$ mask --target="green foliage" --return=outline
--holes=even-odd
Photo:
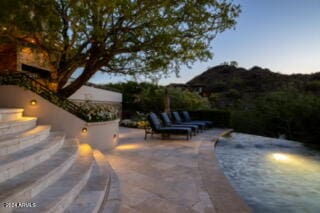
[[[86,111],[86,115],[88,119],[88,121],[93,122],[98,122],[105,121],[114,120],[118,118],[118,114],[120,113],[117,108],[113,106],[108,104],[98,103],[94,103],[90,101],[87,101],[83,102],[77,103],[79,107]]]
[[[148,126],[150,126],[148,121],[143,120],[137,121],[135,120],[125,119],[120,122],[120,125],[125,127],[134,128],[145,129],[150,127]]]
[[[138,103],[141,110],[141,111],[145,112],[149,111],[154,111],[158,112],[163,110],[164,108],[164,88],[162,87],[157,87],[157,88],[150,86],[144,88],[143,89],[140,94],[137,95],[139,99]]]
[[[227,61],[223,62],[219,65],[226,66],[231,66],[238,67],[238,62],[236,61],[232,61],[228,62]]]
[[[219,110],[198,110],[194,111],[189,111],[190,115],[193,120],[204,120],[213,121],[215,127],[230,127],[230,123],[231,115],[229,111]]]
[[[237,18],[240,12],[240,7],[229,0],[216,1],[212,0],[195,1],[191,0],[166,1],[160,0],[131,0],[94,1],[82,0],[5,0],[1,1],[2,11],[0,18],[0,43],[9,41],[36,46],[47,53],[56,72],[52,77],[58,84],[58,88],[64,95],[68,96],[86,82],[98,71],[120,74],[133,75],[144,75],[151,78],[158,78],[160,74],[166,75],[172,72],[179,73],[179,67],[183,64],[189,65],[198,60],[204,61],[210,59],[212,55],[210,44],[218,33],[235,26]],[[63,87],[68,79],[77,68],[83,68],[82,74],[73,82],[67,86]]]
[[[227,65],[221,65],[209,69],[200,75],[196,77],[187,83],[189,85],[203,85],[205,92],[222,93],[234,89],[239,91],[242,96],[250,96],[252,97],[262,95],[266,93],[282,90],[291,90],[293,89],[315,91],[319,86],[320,73],[316,73],[308,75],[296,74],[288,75],[272,72],[268,69],[264,69],[256,66],[250,69],[246,69]]]
[[[188,85],[204,85],[204,92],[210,94],[209,99],[212,108],[216,109],[227,110],[231,111],[231,127],[240,132],[245,132],[260,135],[264,135],[274,137],[285,134],[287,138],[304,142],[313,143],[319,143],[320,139],[320,80],[320,73],[316,73],[308,75],[299,74],[287,75],[271,72],[270,70],[261,68],[256,66],[250,69],[238,68],[227,63],[209,69],[189,82]]]
[[[144,113],[138,112],[136,114],[129,119],[127,119],[121,120],[120,125],[126,127],[136,128],[145,129],[150,127],[150,125],[148,121],[147,122],[147,117],[148,113]]]
[[[159,111],[163,110],[164,105],[163,103],[164,89],[156,85],[147,83],[139,83],[131,81],[126,83],[110,84],[99,87],[104,88],[114,88],[123,94],[123,112],[134,112],[138,111],[142,112],[155,111]]]
[[[225,96],[232,99],[236,99],[234,100],[241,98],[241,95],[239,91],[235,89],[230,89],[230,90],[226,92]]]
[[[306,83],[305,88],[305,90],[313,93],[320,94],[320,80],[316,80]]]
[[[295,91],[282,91],[270,93],[254,101],[252,107],[246,111],[234,110],[232,114],[232,126],[238,131],[270,136],[277,137],[282,134],[285,134],[287,138],[304,142],[315,143],[319,143],[320,133],[320,98],[314,95]]]
[[[218,82],[215,82],[211,84],[210,85],[209,87],[211,88],[209,89],[215,92],[223,92],[227,91],[229,87],[228,84],[224,83],[226,82],[220,81],[216,81]]]
[[[230,109],[235,108],[239,105],[241,101],[242,95],[238,90],[234,89],[230,89],[230,90],[224,92],[216,93],[211,93],[208,99],[211,106],[211,108],[226,109],[224,108]]]
[[[106,85],[107,88],[112,87],[118,90],[123,93],[123,110],[125,113],[129,113],[129,115],[124,115],[124,117],[129,117],[136,112],[160,112],[164,111],[164,107],[165,89],[163,86],[159,86],[148,83],[144,83],[128,82],[126,83],[112,84]],[[209,101],[196,93],[185,90],[178,89],[172,88],[168,88],[169,92],[170,100],[171,110],[201,110],[210,108]]]
[[[208,98],[208,100],[210,104],[211,108],[217,108],[218,104],[218,102],[220,95],[219,93],[212,93]]]
[[[171,110],[179,111],[180,110],[200,110],[209,109],[210,107],[210,103],[209,105],[208,99],[202,97],[198,94],[194,92],[191,92],[187,90],[178,89],[174,88],[169,88]]]

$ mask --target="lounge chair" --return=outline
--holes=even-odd
[[[204,130],[206,127],[206,123],[202,122],[183,122],[178,112],[172,112],[172,114],[177,124],[187,124],[196,125],[200,128],[198,129]]]
[[[162,112],[164,113],[161,113],[161,117],[163,122],[166,127],[184,127],[191,128],[193,133],[194,133],[194,135],[199,132],[199,127],[197,125],[187,124],[173,124],[168,115],[166,112]]]
[[[166,135],[168,136],[173,135],[183,135],[187,136],[187,140],[192,137],[192,130],[191,128],[183,127],[166,127],[162,126],[161,122],[157,115],[154,113],[150,113],[148,117],[148,118],[152,131],[151,135],[152,134],[161,134],[162,136],[162,137]],[[147,133],[146,131],[145,140],[147,137]]]
[[[190,116],[188,111],[183,111],[182,114],[183,119],[184,117],[184,121],[189,122],[205,122],[208,127],[213,127],[213,123],[212,121],[202,120],[192,120]]]

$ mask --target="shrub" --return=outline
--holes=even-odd
[[[229,111],[215,110],[199,110],[197,111],[189,111],[190,115],[191,116],[193,120],[206,120],[213,121],[215,127],[230,127],[230,119],[231,115]]]
[[[126,82],[128,83],[111,84],[106,87],[113,87],[117,89],[123,93],[123,106],[124,118],[130,118],[135,115],[136,111],[148,113],[152,111],[155,112],[162,112],[164,109],[164,101],[165,87],[156,85],[150,83],[146,83]],[[168,88],[169,92],[171,109],[176,110],[192,110],[209,109],[210,105],[208,99],[202,97],[197,93],[175,88]]]
[[[89,101],[85,101],[83,102],[76,102],[77,105],[81,107],[87,112],[87,116],[89,120],[90,121],[95,122],[111,120],[116,119],[118,116],[119,112],[117,108],[113,106],[108,104],[104,104],[96,103]]]
[[[186,90],[172,88],[169,90],[170,98],[170,103],[172,111],[187,110],[207,110],[210,108],[210,104],[207,98],[202,97],[198,94],[197,93]]]
[[[276,137],[283,134],[289,139],[296,140],[303,142],[314,143],[319,143],[320,135],[320,98],[314,95],[303,93],[296,91],[283,91],[279,92],[273,92],[261,97],[254,101],[254,105],[249,109],[245,111],[234,110],[232,113],[232,125],[235,130],[238,131]]]

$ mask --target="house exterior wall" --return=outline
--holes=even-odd
[[[69,97],[69,100],[76,100],[74,101],[83,100],[89,100],[95,102],[103,102],[122,103],[122,94],[120,93],[115,92],[96,88],[87,86],[83,86],[78,90],[73,94],[73,95]]]

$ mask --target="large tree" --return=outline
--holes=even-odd
[[[212,53],[210,49],[210,44],[217,34],[235,26],[240,10],[239,5],[235,5],[231,0],[134,0],[5,0],[1,0],[2,8],[0,14],[0,42],[18,42],[26,44],[30,42],[49,54],[49,59],[54,68],[51,81],[57,83],[57,92],[67,97],[73,93],[86,82],[98,71],[129,75],[145,75],[149,77],[175,72],[179,73],[179,66],[183,64],[190,64],[197,60],[206,60],[212,57]],[[83,69],[83,73],[70,84],[66,84],[71,75],[79,68]]]

